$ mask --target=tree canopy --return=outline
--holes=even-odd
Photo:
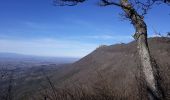
[[[121,2],[123,1],[128,3],[129,5],[130,3],[131,8],[132,6],[134,10],[140,15],[142,16],[140,17],[144,17],[145,14],[147,14],[148,10],[151,9],[152,5],[156,4],[160,4],[164,3],[166,4],[170,4],[170,0],[98,0],[99,5],[102,6],[110,6],[112,5],[127,9],[130,9],[124,5],[123,6]],[[56,5],[63,6],[74,6],[80,3],[82,3],[86,1],[89,1],[87,0],[54,0],[54,4]],[[128,15],[123,14],[124,15],[125,15],[126,18],[127,16]]]

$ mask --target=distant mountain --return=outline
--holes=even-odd
[[[42,65],[54,64],[58,64],[56,65],[61,64],[72,63],[78,60],[79,58],[63,57],[47,57],[41,56],[43,57],[39,56],[27,55],[12,53],[2,53],[1,51],[0,56],[0,68],[4,67],[7,68],[11,68],[26,67],[30,67]]]
[[[5,58],[10,57],[10,58],[23,57],[27,55],[25,55],[14,53],[1,52],[0,53],[0,58]]]
[[[18,60],[22,61],[26,60],[30,60],[35,61],[33,60],[38,61],[46,61],[57,62],[55,63],[59,62],[63,62],[68,63],[69,61],[69,63],[77,61],[79,58],[67,57],[49,57],[41,56],[27,55],[22,54],[12,53],[0,52],[0,61],[11,60],[11,61],[14,60]]]

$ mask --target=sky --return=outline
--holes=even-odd
[[[110,7],[100,7],[96,5],[96,0],[90,0],[82,4],[72,7],[64,7],[54,6],[51,0],[0,0],[0,52],[5,52],[25,54],[31,55],[61,57],[81,57],[85,56],[94,50],[101,45],[110,45],[118,43],[127,43],[133,40],[132,36],[135,31],[133,27],[129,21],[122,20],[122,19],[118,14],[122,12],[120,8],[112,6]],[[159,32],[165,35],[166,32],[170,31],[170,25],[168,25],[170,22],[170,7],[165,5],[161,5],[157,6],[154,6],[145,17],[146,22],[148,27],[148,32],[149,36],[154,36],[155,31]]]

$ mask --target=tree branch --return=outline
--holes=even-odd
[[[78,4],[79,3],[81,3],[87,0],[53,0],[53,3],[57,6],[74,6]]]
[[[114,1],[110,2],[107,0],[101,0],[101,2],[100,6],[106,6],[113,5],[118,6],[122,8],[129,9],[129,8],[119,3],[113,2]]]

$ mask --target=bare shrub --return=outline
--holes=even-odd
[[[14,78],[13,80],[14,70],[9,70],[11,71],[7,70],[3,70],[3,68],[0,72],[1,77],[0,75],[0,77],[2,81],[6,81],[7,83],[7,85],[6,86],[2,86],[0,89],[1,90],[0,93],[0,100],[13,100],[13,89],[12,91],[13,87],[13,82]]]
[[[121,86],[121,87],[117,89],[112,86],[112,82],[103,75],[100,73],[98,73],[98,78],[96,82],[91,86],[85,85],[86,84],[73,83],[69,83],[71,84],[70,86],[66,86],[62,88],[56,88],[53,83],[48,76],[46,76],[47,82],[50,84],[48,88],[43,88],[43,89],[40,93],[39,92],[40,96],[38,100],[147,100],[147,94],[145,84],[140,75],[139,77],[137,76],[136,78],[137,82],[136,82],[139,87],[137,91],[135,92],[138,92],[138,95],[135,95],[128,93],[130,88],[126,88],[129,86],[124,86],[123,82]]]

